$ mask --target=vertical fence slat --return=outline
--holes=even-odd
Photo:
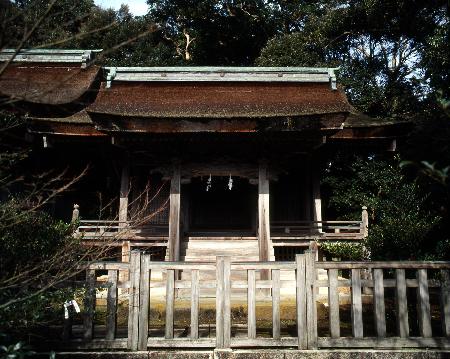
[[[272,315],[273,337],[275,339],[280,339],[280,330],[281,332],[280,323],[280,269],[273,269],[272,272]]]
[[[86,276],[86,280],[87,286],[85,299],[84,304],[85,308],[84,309],[85,313],[84,314],[84,324],[83,322],[84,330],[84,335],[83,333],[84,340],[88,341],[93,339],[93,333],[94,329],[93,327],[96,299],[96,294],[95,283],[96,279],[95,274],[95,270],[87,270]]]
[[[62,340],[64,341],[68,341],[71,339],[72,333],[72,329],[73,321],[71,312],[70,307],[66,309],[69,311],[69,316],[68,318],[64,318],[63,327]]]
[[[140,301],[139,290],[140,281],[141,253],[138,251],[132,251],[130,255],[130,275],[129,279],[130,283],[129,296],[129,307],[128,330],[128,349],[134,350],[138,350],[138,338],[139,308],[139,299]]]
[[[248,310],[248,339],[256,339],[256,283],[255,270],[248,270],[247,274],[248,278],[248,290],[247,294]]]
[[[397,330],[399,337],[405,338],[409,336],[409,331],[408,308],[406,290],[406,278],[404,269],[396,269],[396,301],[397,323]]]
[[[377,335],[378,337],[382,338],[386,336],[386,328],[385,309],[384,288],[384,284],[383,269],[373,269],[374,291],[374,295],[375,319],[375,324]]]
[[[216,291],[216,348],[220,349],[224,347],[223,340],[223,335],[224,329],[223,331],[224,303],[224,262],[223,257],[218,256],[216,259],[216,280],[217,284]]]
[[[306,307],[306,288],[305,279],[306,281],[305,272],[305,254],[297,254],[296,257],[296,315],[297,327],[298,345],[298,349],[307,349],[308,342],[307,341],[307,323],[306,318],[307,314]]]
[[[339,303],[338,280],[338,269],[329,269],[328,272],[329,290],[328,288],[329,311],[329,317],[330,333],[332,338],[340,338],[340,326]]]
[[[440,295],[441,299],[441,311],[442,325],[443,335],[450,338],[450,275],[448,270],[441,270],[441,291]]]
[[[139,286],[140,302],[139,318],[138,347],[139,350],[143,350],[147,349],[148,334],[149,326],[149,319],[150,289],[150,254],[145,255],[141,256],[140,287]]]
[[[193,269],[191,272],[191,316],[190,331],[190,335],[191,339],[198,339],[199,335],[198,328],[199,306],[199,270]]]
[[[352,327],[352,331],[353,337],[358,338],[362,338],[363,336],[362,306],[361,287],[361,282],[360,269],[352,269],[351,280],[351,311]]]
[[[308,349],[317,349],[317,317],[316,298],[315,277],[316,279],[315,258],[316,255],[314,251],[306,251],[305,259],[306,285],[306,297],[307,321]]]
[[[231,340],[231,257],[224,257],[224,304],[223,311],[224,315],[223,322],[224,329],[223,336],[224,337],[223,342],[224,348],[230,348]]]
[[[418,269],[417,272],[418,287],[417,291],[418,301],[417,299],[418,307],[418,314],[420,334],[423,337],[427,338],[432,337],[431,320],[430,306],[428,285],[427,270],[425,269]]]
[[[166,308],[165,331],[165,339],[173,339],[174,335],[174,307],[175,277],[175,270],[169,269],[167,270],[166,289]]]
[[[116,324],[117,302],[117,279],[118,277],[117,270],[108,270],[108,280],[109,286],[107,292],[107,297],[106,320],[106,333],[105,340],[114,340],[116,333]]]

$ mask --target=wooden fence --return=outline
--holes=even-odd
[[[87,271],[83,329],[83,337],[72,341],[76,347],[91,348],[127,348],[133,350],[145,350],[149,348],[188,348],[209,347],[222,348],[257,347],[294,347],[300,349],[351,347],[360,348],[450,348],[450,262],[316,262],[314,251],[296,255],[296,262],[231,262],[229,257],[217,257],[216,263],[170,262],[152,262],[149,255],[133,250],[130,263],[99,262],[90,264]],[[215,315],[214,335],[201,335],[199,320],[200,295],[205,289],[215,293]],[[165,288],[165,311],[164,332],[160,335],[150,329],[149,320],[152,297],[150,292],[156,288]],[[180,289],[189,293],[190,309],[190,319],[189,330],[178,333],[174,330],[175,302]],[[247,320],[245,332],[232,330],[232,292],[236,290],[246,292]],[[265,300],[271,301],[272,313],[271,335],[264,337],[257,334],[257,295],[265,294]],[[295,331],[283,332],[280,312],[281,306],[281,291],[292,290],[291,297],[295,298]],[[94,318],[97,286],[107,288],[105,330],[95,335]],[[128,329],[122,339],[116,333],[118,297],[120,291],[125,292],[128,299]],[[328,291],[328,326],[325,335],[319,333],[317,296],[321,287],[326,287]],[[340,297],[344,288],[351,294],[351,335],[343,336],[340,303]],[[390,304],[384,290],[394,292],[395,304],[392,310],[395,314],[396,333],[389,333],[386,328],[386,303]],[[410,316],[411,308],[407,306],[410,290],[416,291],[418,333],[414,333],[415,320]],[[363,316],[374,313],[374,334],[365,335]],[[429,289],[439,294],[440,308],[431,310]],[[233,280],[233,273],[247,272],[247,280]],[[128,271],[129,279],[122,282],[118,280],[120,271]],[[107,273],[107,282],[97,282],[98,272]],[[163,272],[164,276],[155,282],[152,278],[153,271]],[[317,279],[317,273],[327,271],[327,279]],[[373,309],[363,312],[364,298]],[[441,329],[436,329],[431,323],[442,323]],[[215,272],[214,278],[202,275]],[[364,288],[369,288],[369,294],[365,293]],[[72,321],[66,320],[66,328]],[[287,276],[281,273],[293,273]]]

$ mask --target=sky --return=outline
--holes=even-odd
[[[132,14],[137,16],[146,14],[148,9],[147,5],[146,0],[94,0],[95,4],[100,6],[104,8],[112,8],[116,10],[120,8],[121,4],[127,4]]]

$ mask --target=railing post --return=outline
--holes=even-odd
[[[306,298],[307,320],[307,336],[308,334],[307,343],[308,349],[317,349],[317,320],[316,297],[316,293],[315,282],[316,274],[315,263],[316,255],[315,251],[306,251],[305,260],[306,278]]]
[[[218,256],[216,259],[216,278],[217,282],[216,297],[216,349],[223,349],[230,348],[231,324],[231,319],[230,294],[231,290],[230,273],[231,264],[230,261],[230,257]]]
[[[72,224],[78,222],[79,218],[79,206],[78,204],[74,204],[72,214],[71,222]],[[78,226],[77,229],[76,228],[75,233],[78,233]]]
[[[140,296],[139,290],[140,284],[140,279],[141,255],[140,251],[132,251],[130,257],[129,281],[130,285],[129,294],[129,304],[128,327],[128,338],[127,345],[128,349],[133,350],[138,350],[139,320],[139,312],[140,308],[139,304]]]
[[[363,238],[366,238],[368,235],[369,221],[367,208],[368,207],[364,206],[362,208],[362,217],[361,230],[361,234]]]

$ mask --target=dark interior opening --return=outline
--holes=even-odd
[[[234,176],[231,191],[228,186],[230,177],[214,176],[211,179],[211,185],[207,191],[208,181],[208,177],[193,178],[189,186],[189,216],[190,232],[212,232],[217,233],[221,232],[226,233],[239,232],[240,235],[255,235],[255,224],[257,212],[257,186],[250,185],[247,179],[235,177]]]

